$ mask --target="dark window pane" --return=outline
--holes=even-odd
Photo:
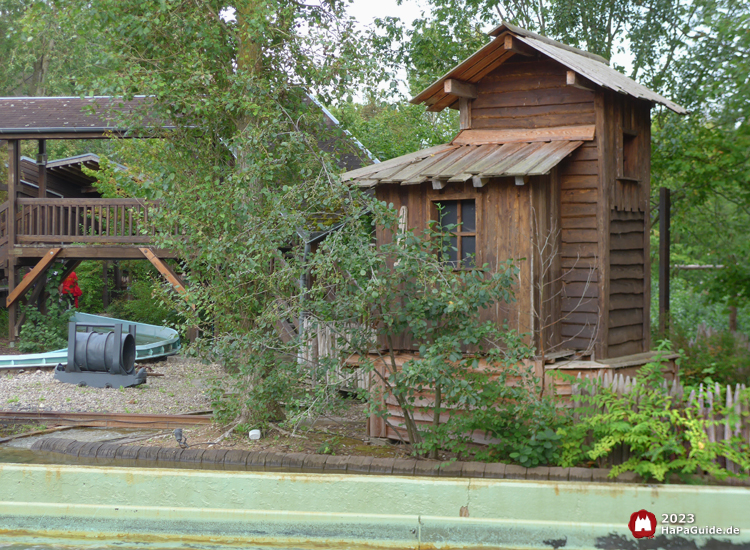
[[[467,268],[475,267],[476,239],[476,237],[472,236],[462,237],[462,267]]]
[[[462,221],[461,232],[475,232],[476,228],[476,223],[475,200],[461,200],[462,208]]]
[[[451,225],[456,225],[458,220],[457,212],[457,208],[458,204],[457,201],[447,201],[439,203],[442,207],[440,226],[444,228]]]

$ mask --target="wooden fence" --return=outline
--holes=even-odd
[[[368,390],[370,386],[370,376],[360,368],[347,363],[346,359],[351,354],[344,343],[350,339],[352,334],[357,333],[362,330],[359,325],[352,323],[335,324],[318,322],[313,320],[305,320],[304,334],[307,335],[306,344],[300,355],[302,361],[312,366],[316,365],[322,360],[333,358],[335,366],[326,372],[325,381],[327,385],[336,385],[341,389],[349,391]]]
[[[723,389],[718,383],[709,387],[699,386],[698,391],[693,390],[685,397],[685,389],[676,378],[671,384],[664,380],[659,389],[671,399],[671,407],[676,408],[693,408],[697,416],[705,420],[705,432],[709,442],[728,441],[735,437],[740,437],[750,444],[750,402],[740,398],[746,390],[746,385],[737,384],[733,390],[730,385]],[[618,395],[630,394],[638,384],[637,377],[613,375],[609,370],[602,375],[581,377],[579,372],[576,383],[572,384],[572,403],[574,418],[576,422],[593,407],[592,398],[599,394],[602,388],[608,388]],[[627,445],[619,445],[606,459],[604,466],[611,466],[624,463],[631,455]],[[717,463],[732,472],[740,472],[740,466],[722,457],[717,459]],[[723,411],[733,411],[733,415],[724,415]],[[637,399],[633,406],[637,408]]]

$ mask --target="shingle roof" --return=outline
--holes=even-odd
[[[439,111],[458,102],[458,97],[448,94],[444,90],[444,81],[451,78],[473,83],[477,82],[514,55],[513,51],[506,50],[504,46],[505,36],[511,35],[528,46],[558,62],[597,85],[606,88],[641,99],[661,104],[678,113],[683,114],[688,113],[685,109],[671,101],[641,85],[607,65],[607,60],[599,56],[560,43],[548,38],[506,23],[504,23],[489,33],[496,38],[467,59],[455,67],[411,100],[412,104],[426,103],[430,111]]]
[[[84,98],[76,97],[16,97],[0,98],[0,138],[7,138],[11,136],[27,136],[32,139],[35,134],[73,135],[83,133],[104,133],[109,132],[122,133],[128,130],[122,123],[122,117],[139,112],[141,115],[151,98],[141,96],[137,96],[130,100],[114,97],[97,96]]]

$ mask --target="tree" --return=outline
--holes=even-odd
[[[336,137],[326,134],[318,111],[310,108],[307,92],[344,94],[372,73],[368,56],[352,23],[337,1],[308,4],[287,0],[263,3],[253,0],[235,1],[233,13],[224,9],[225,3],[212,0],[197,1],[103,0],[91,5],[90,20],[107,37],[101,55],[113,70],[88,80],[84,86],[106,95],[147,95],[153,99],[147,109],[127,121],[162,139],[121,141],[115,156],[140,178],[127,190],[137,196],[162,199],[159,222],[161,228],[179,228],[179,235],[163,230],[157,244],[175,251],[182,260],[188,283],[188,303],[174,302],[185,314],[188,326],[199,325],[204,333],[198,348],[222,360],[237,377],[233,403],[225,412],[226,419],[257,423],[283,418],[282,401],[293,414],[294,405],[316,397],[307,393],[308,366],[299,361],[301,331],[290,335],[277,330],[279,321],[301,317],[304,291],[300,286],[310,255],[308,235],[354,219],[362,208],[360,198],[338,182],[334,155],[321,149],[320,144]],[[161,132],[148,128],[155,119],[176,126],[175,131]]]

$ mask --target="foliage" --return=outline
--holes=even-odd
[[[0,310],[0,334],[7,334],[9,330],[8,310],[4,308]]]
[[[411,104],[402,99],[390,101],[385,97],[371,96],[365,104],[350,102],[340,103],[332,110],[341,123],[375,156],[382,161],[409,153],[423,148],[446,143],[455,135],[457,113],[448,109],[440,113],[432,113],[425,111],[424,107]]]
[[[691,386],[696,386],[701,383],[712,385],[717,382],[724,387],[728,384],[733,386],[738,383],[748,385],[750,381],[750,354],[747,338],[724,329],[706,337],[688,338],[679,332],[673,331],[675,345],[679,346],[683,353],[681,368],[681,378],[684,383]]]
[[[560,458],[562,437],[557,434],[557,429],[567,425],[569,419],[566,412],[557,408],[554,396],[543,394],[540,380],[534,374],[532,366],[516,363],[504,366],[492,384],[489,393],[483,397],[483,406],[466,417],[467,421],[464,430],[483,432],[488,439],[497,441],[488,444],[487,449],[477,452],[476,459],[487,461],[501,461],[517,463],[526,467],[557,464]]]
[[[711,421],[702,418],[694,402],[682,406],[662,388],[662,362],[658,359],[639,369],[638,382],[629,394],[619,395],[607,388],[600,388],[594,395],[583,398],[585,406],[581,408],[581,418],[570,426],[557,430],[563,441],[562,466],[572,466],[587,460],[603,460],[619,446],[627,445],[631,457],[625,462],[612,468],[610,476],[614,477],[625,471],[632,471],[643,477],[663,481],[672,473],[690,475],[704,471],[721,480],[731,474],[716,462],[717,458],[724,457],[738,463],[745,472],[750,468],[748,443],[737,437],[728,441],[710,442],[705,431]],[[734,416],[733,411],[725,411],[717,404],[720,415]],[[750,392],[741,396],[744,401],[750,400]],[[582,395],[588,393],[584,387]]]
[[[419,234],[413,228],[399,234],[396,210],[383,203],[374,202],[370,206],[374,224],[391,237],[380,242],[377,248],[369,246],[371,236],[364,226],[362,231],[330,235],[311,262],[312,279],[326,282],[310,290],[305,298],[311,317],[318,323],[327,323],[334,328],[346,326],[337,332],[343,350],[361,356],[361,365],[380,382],[372,387],[370,398],[371,412],[385,417],[387,411],[382,407],[383,391],[389,392],[404,412],[405,429],[417,452],[435,457],[441,448],[464,453],[467,442],[466,430],[479,411],[507,396],[504,371],[529,357],[531,351],[516,333],[481,319],[482,312],[500,303],[511,303],[518,269],[509,261],[492,270],[486,265],[476,269],[458,269],[446,259],[450,240],[433,225]],[[428,424],[417,424],[418,407],[429,408],[433,420]],[[397,350],[405,346],[419,349],[419,356],[396,359]],[[479,356],[485,356],[488,367],[479,367]],[[449,420],[441,420],[441,414],[449,411]],[[424,404],[425,394],[434,394]],[[378,348],[376,358],[368,354]],[[463,353],[469,348],[477,355]]]
[[[102,276],[102,263],[97,261],[84,261],[77,267],[75,272],[78,278],[78,284],[83,294],[79,298],[79,311],[96,314],[104,312],[104,307],[102,297],[104,282]]]
[[[58,288],[62,281],[62,272],[49,274],[44,292],[49,296],[46,303],[47,313],[43,314],[36,308],[36,304],[29,304],[20,308],[22,314],[26,316],[26,322],[21,326],[19,349],[22,353],[40,353],[67,347],[68,324],[74,312],[68,300],[60,295]]]
[[[143,261],[133,261],[131,262],[121,262],[121,269],[128,272],[129,284],[121,296],[115,298],[107,309],[107,313],[114,317],[130,321],[158,325],[177,326],[182,321],[172,303],[164,300],[165,296],[159,289],[165,284],[154,267]],[[99,270],[101,274],[101,265]]]

